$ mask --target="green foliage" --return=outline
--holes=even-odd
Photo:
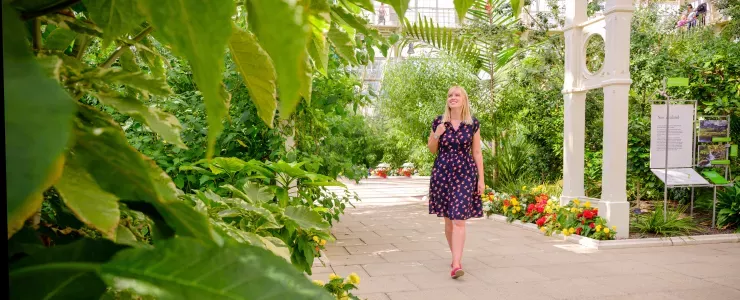
[[[206,164],[214,179],[190,178],[191,172],[178,172],[181,166],[215,154],[248,153],[261,160],[281,155],[282,132],[269,130],[277,104],[274,89],[280,88],[280,114],[287,119],[302,98],[309,103],[314,61],[328,61],[328,50],[308,58],[309,18],[322,18],[329,26],[360,13],[353,9],[341,18],[325,17],[322,11],[307,9],[309,2],[247,0],[249,28],[245,24],[244,11],[233,1],[207,2],[196,0],[174,1],[44,1],[6,1],[3,5],[3,28],[6,98],[7,157],[10,182],[8,212],[11,289],[14,298],[99,298],[108,289],[108,297],[128,288],[128,293],[165,299],[181,299],[185,293],[200,298],[227,298],[320,299],[328,296],[282,259],[259,247],[273,250],[282,244],[290,246],[293,265],[309,273],[315,249],[306,242],[307,232],[315,231],[328,239],[331,220],[337,220],[352,195],[336,195],[325,187],[339,184],[331,178],[301,169],[301,165],[316,171],[320,165],[306,160],[296,163],[278,162],[256,167],[252,178],[237,177],[242,161],[222,159]],[[217,225],[211,215],[201,213],[199,205],[181,199],[181,188],[190,191],[211,182],[230,193],[279,208],[273,210],[253,204],[239,206],[251,216],[282,213],[284,227],[270,230],[285,230],[260,239],[262,246],[243,245]],[[226,127],[222,120],[228,115],[244,126]],[[255,84],[266,83],[266,92],[249,95]],[[362,43],[365,48],[384,45],[383,38]],[[344,1],[336,7],[354,8],[353,1]],[[241,180],[241,190],[224,185]],[[326,39],[327,33],[321,30],[312,37]],[[288,190],[292,183],[300,186],[294,195]],[[261,54],[257,64],[249,65],[247,61]],[[23,234],[14,239],[12,234],[22,229]],[[248,270],[261,270],[245,278]],[[32,21],[24,28],[21,18]],[[247,81],[250,92],[241,86]],[[317,8],[323,1],[312,1]]]
[[[722,227],[727,227],[734,226],[740,229],[740,183],[735,183],[735,185],[731,187],[727,187],[720,189],[717,193],[717,226]]]
[[[689,235],[699,231],[698,225],[691,217],[683,215],[687,207],[679,207],[676,209],[668,209],[665,217],[662,204],[657,204],[653,211],[644,214],[636,215],[631,222],[630,227],[637,229],[640,234],[654,234],[662,236],[674,236]]]
[[[33,215],[43,199],[40,195],[60,176],[64,158],[63,152],[72,134],[72,122],[76,108],[74,103],[61,87],[52,79],[48,78],[29,50],[25,38],[26,30],[19,19],[18,13],[4,2],[3,7],[3,65],[4,82],[6,142],[6,175],[8,186],[7,197],[8,237],[20,229],[26,219]],[[53,68],[60,67],[56,63]]]

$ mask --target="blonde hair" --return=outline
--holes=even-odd
[[[455,85],[451,87],[448,92],[454,89],[458,89],[464,97],[465,103],[462,108],[462,122],[469,125],[473,125],[473,121],[467,92],[463,87]],[[451,110],[446,101],[445,102],[445,108],[442,119],[442,123],[449,122],[451,121]]]

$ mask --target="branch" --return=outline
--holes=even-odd
[[[114,53],[112,53],[110,57],[100,66],[103,68],[107,68],[111,66],[122,54],[124,49],[129,46],[125,45],[123,46],[119,46]],[[153,31],[154,27],[149,26],[146,28],[140,33],[132,39],[135,43],[141,40]]]
[[[40,19],[36,18],[33,22],[33,49],[36,51],[40,51],[42,47],[41,23]]]
[[[68,0],[56,4],[38,11],[24,12],[26,13],[21,14],[21,18],[25,21],[45,15],[51,13],[56,12],[63,9],[76,4],[82,0]]]

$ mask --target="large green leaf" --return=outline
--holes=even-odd
[[[57,50],[61,51],[67,49],[72,42],[74,41],[78,34],[75,32],[68,29],[62,28],[57,28],[52,31],[46,39],[45,48],[51,50]]]
[[[111,194],[101,189],[87,171],[78,164],[78,159],[74,153],[68,154],[62,176],[55,185],[56,189],[69,209],[76,215],[78,219],[89,226],[98,230],[105,236],[110,239],[114,239],[116,230],[120,219],[120,214],[118,202],[118,198]]]
[[[307,80],[303,65],[305,64],[308,33],[308,26],[303,14],[303,7],[295,4],[295,1],[283,0],[274,0],[270,1],[260,0],[248,0],[247,4],[250,29],[254,32],[263,48],[271,57],[276,70],[280,105],[280,117],[285,120],[291,115],[300,99],[300,88],[306,86],[305,80]]]
[[[372,3],[371,0],[350,0],[350,2],[352,2],[357,5],[369,11],[374,12],[374,8]]]
[[[212,172],[217,175],[223,173],[232,174],[240,171],[246,167],[247,163],[239,158],[231,157],[219,157],[212,159],[208,165]]]
[[[391,5],[396,12],[398,16],[405,16],[405,13],[409,6],[408,5],[410,1],[411,0],[378,0],[378,2],[379,2]]]
[[[98,79],[107,83],[117,83],[136,88],[145,94],[149,94],[163,96],[169,96],[173,93],[166,81],[162,78],[153,77],[143,72],[130,72],[120,68],[107,68],[103,69],[98,69],[97,79]]]
[[[311,208],[304,206],[289,206],[285,208],[284,217],[285,215],[286,219],[294,223],[297,227],[305,230],[309,229],[313,229],[324,230],[329,229],[330,225],[316,212],[311,210]]]
[[[355,48],[354,41],[346,32],[342,31],[339,27],[334,24],[332,24],[328,33],[328,38],[334,47],[338,55],[350,63],[357,64],[357,61],[355,55]]]
[[[27,33],[16,11],[4,2],[2,23],[3,39],[3,68],[5,123],[5,152],[6,169],[8,237],[21,228],[24,221],[39,210],[43,198],[41,194],[60,176],[63,163],[63,151],[69,141],[75,108],[74,102],[55,80],[48,78],[31,53],[26,39]]]
[[[512,14],[516,17],[518,17],[521,12],[525,2],[524,0],[510,0],[510,4],[512,9]]]
[[[458,20],[465,20],[465,16],[467,12],[470,8],[476,1],[477,0],[454,0],[454,3],[458,18]]]
[[[107,93],[95,93],[94,95],[103,103],[111,106],[122,113],[128,115],[145,124],[154,132],[162,136],[164,140],[173,144],[181,148],[188,149],[181,139],[180,134],[182,127],[176,117],[157,108],[147,106],[137,99],[130,96],[121,95],[116,92],[109,92]]]
[[[89,106],[80,105],[80,109],[75,128],[76,143],[72,150],[77,156],[81,165],[89,172],[103,190],[115,195],[120,199],[132,201],[144,201],[153,205],[164,221],[175,230],[178,235],[195,237],[205,240],[218,241],[218,237],[213,234],[205,216],[200,214],[177,197],[176,187],[167,174],[156,165],[156,163],[139,153],[129,145],[121,128],[107,115]]]
[[[127,248],[104,239],[98,240],[83,239],[70,244],[44,249],[9,266],[10,294],[10,299],[97,299],[106,291],[106,285],[97,274],[101,264],[109,260],[117,251]]]
[[[311,32],[310,41],[308,47],[309,54],[312,59],[317,70],[326,77],[328,68],[328,60],[329,46],[326,40],[326,34],[329,28],[329,23],[322,19],[313,16],[309,16],[309,22],[311,25]]]
[[[269,127],[273,128],[273,121],[277,105],[276,98],[276,73],[271,59],[267,52],[261,47],[253,33],[235,28],[229,41],[229,47],[233,60],[241,74],[252,100],[257,108],[257,112],[260,117]]]
[[[137,5],[138,0],[85,0],[83,1],[91,19],[103,30],[103,48],[107,47],[110,42],[121,36],[129,33],[135,29],[139,28],[145,20]]]
[[[131,288],[136,294],[155,296],[159,299],[286,299],[333,299],[323,289],[313,284],[285,260],[264,249],[250,245],[230,244],[220,247],[203,243],[197,240],[186,238],[177,238],[163,242],[152,249],[134,248],[121,251],[109,262],[102,266],[101,271],[102,276],[107,283],[121,289]]]
[[[224,93],[221,81],[224,65],[224,52],[231,35],[232,27],[231,17],[236,13],[235,2],[231,0],[143,0],[138,2],[142,10],[161,38],[171,46],[174,52],[187,58],[193,70],[193,78],[204,98],[208,115],[208,138],[207,157],[212,157],[216,139],[223,129],[223,119],[228,113],[228,94]]]

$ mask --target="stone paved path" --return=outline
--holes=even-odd
[[[426,192],[427,179],[399,179],[367,180],[358,185],[348,183],[351,189],[357,192],[363,201],[354,208],[348,208],[340,223],[334,225],[333,232],[338,241],[327,245],[328,266],[315,268],[312,278],[326,281],[332,271],[343,277],[354,271],[361,277],[360,290],[355,293],[363,299],[422,299],[426,300],[511,299],[740,299],[740,243],[594,251],[513,226],[483,218],[468,222],[468,233],[463,260],[466,275],[456,281],[449,278],[450,253],[444,237],[443,220],[427,213],[427,207],[420,197]]]

